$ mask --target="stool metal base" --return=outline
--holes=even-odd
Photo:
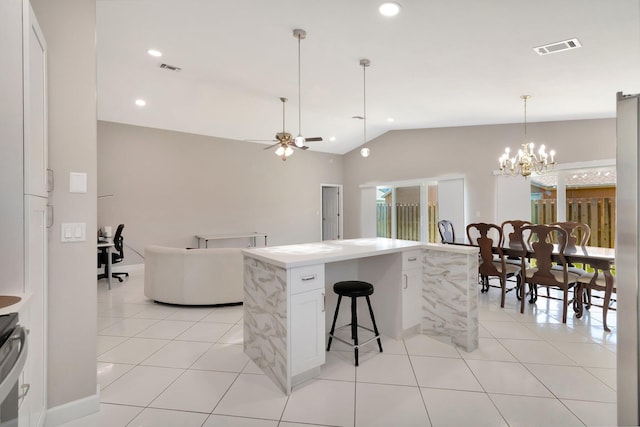
[[[350,346],[355,349],[362,347],[366,345],[375,340],[380,339],[380,335],[375,335],[371,338],[362,343],[356,344],[352,341],[348,341],[333,334],[329,332],[329,336],[332,338]],[[365,326],[357,325],[358,328],[364,329],[371,332],[375,334],[374,330]],[[347,327],[351,327],[351,323],[343,326],[336,328],[336,331],[343,329]]]
[[[375,319],[368,294],[364,296],[368,306],[369,312],[373,326],[373,330],[364,326],[359,325],[357,319],[357,305],[356,301],[359,296],[350,296],[351,300],[351,323],[339,328],[350,327],[351,329],[351,338],[354,342],[350,342],[339,337],[336,337],[334,333],[336,329],[335,325],[337,320],[340,305],[343,295],[339,294],[333,321],[328,340],[327,351],[330,351],[331,343],[334,338],[350,346],[354,349],[355,362],[355,366],[359,366],[359,347],[367,344],[375,340],[377,341],[380,352],[383,352],[380,335],[376,324]],[[374,333],[374,337],[368,340],[363,343],[359,343],[357,331],[358,327],[370,331]]]

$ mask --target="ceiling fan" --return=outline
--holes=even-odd
[[[281,156],[282,160],[286,162],[286,158],[292,154],[294,148],[297,149],[307,150],[309,147],[303,144],[306,142],[323,141],[322,137],[316,137],[304,138],[300,141],[300,135],[294,138],[290,133],[285,131],[285,103],[287,102],[287,98],[281,97],[280,99],[282,103],[283,113],[283,126],[281,132],[276,133],[274,141],[278,141],[276,143],[263,149],[266,150],[279,146],[275,153],[277,155]]]
[[[301,131],[301,96],[300,83],[301,79],[300,64],[300,43],[302,39],[306,38],[306,31],[301,29],[293,29],[293,35],[298,41],[298,108],[299,106],[298,117],[299,121],[298,134],[295,138],[285,130],[285,105],[287,98],[281,97],[283,112],[283,125],[282,132],[278,132],[275,136],[274,144],[264,149],[266,150],[278,146],[275,154],[281,157],[284,162],[293,152],[293,148],[297,148],[305,150],[309,148],[304,144],[308,142],[323,141],[322,137],[303,137]]]

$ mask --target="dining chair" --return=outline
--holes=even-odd
[[[563,293],[563,309],[562,322],[566,324],[567,314],[567,308],[569,303],[568,292],[577,282],[579,275],[569,271],[564,253],[568,236],[566,231],[559,226],[549,225],[523,225],[521,229],[520,243],[522,247],[522,262],[521,267],[524,271],[523,290],[528,283],[532,297],[529,303],[535,303],[534,295],[536,295],[538,286],[552,287],[560,289]],[[524,260],[528,253],[535,267],[526,268]],[[525,298],[524,292],[521,301],[521,313],[524,313],[524,304]],[[553,268],[554,259],[558,261],[559,269]],[[557,252],[554,253],[554,241],[558,241]],[[573,310],[578,311],[576,303]],[[574,302],[576,296],[574,291]]]
[[[607,332],[611,332],[607,324],[607,313],[612,299],[611,297],[613,293],[616,293],[616,283],[615,276],[612,276],[613,280],[613,286],[611,290],[607,292],[606,281],[603,273],[596,269],[593,273],[587,273],[578,278],[577,298],[580,305],[577,317],[580,318],[583,314],[583,307],[588,310],[591,308],[591,299],[590,294],[592,290],[604,291],[603,306],[603,322],[604,328]]]
[[[549,224],[558,226],[565,230],[567,234],[566,250],[574,250],[578,246],[586,246],[587,243],[590,237],[591,231],[589,224],[570,221],[565,221],[563,222],[554,222]]]
[[[524,220],[507,220],[502,223],[501,226],[503,236],[503,240],[501,244],[502,247],[508,247],[517,249],[521,248],[520,239],[521,233],[522,235],[521,227],[525,225],[532,225],[532,222]]]
[[[490,287],[489,282],[489,277],[498,277],[500,281],[501,295],[501,307],[505,306],[505,297],[507,292],[506,283],[508,277],[516,277],[517,282],[516,287],[521,286],[521,267],[517,265],[507,263],[500,244],[503,240],[502,231],[501,227],[494,224],[484,223],[474,223],[468,225],[466,229],[467,236],[469,243],[479,247],[480,251],[479,274],[481,279],[482,287],[481,292],[486,293]]]
[[[503,236],[501,245],[500,246],[504,248],[518,249],[522,249],[520,242],[521,227],[525,225],[532,225],[532,222],[525,220],[507,220],[502,223],[501,226]],[[510,264],[521,265],[521,260],[519,256],[510,255],[505,258],[505,262]],[[519,285],[516,289],[516,296],[519,301],[521,297],[521,288]],[[529,268],[529,263],[528,259],[525,259],[525,264],[526,268]]]
[[[566,253],[569,253],[575,250],[577,246],[586,246],[591,234],[591,230],[588,224],[570,221],[566,221],[562,222],[556,222],[549,224],[558,226],[567,232]],[[586,270],[571,263],[568,263],[568,270],[573,273],[577,274],[580,276],[587,274]],[[556,264],[555,269],[561,269],[561,266],[557,265]],[[590,293],[585,295],[585,297],[589,297]],[[585,302],[590,303],[590,300]]]
[[[455,243],[455,233],[453,225],[451,221],[447,220],[439,220],[438,223],[438,229],[441,239],[441,243]]]

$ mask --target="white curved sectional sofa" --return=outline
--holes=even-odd
[[[243,256],[240,248],[223,248],[191,249],[173,248],[158,246],[150,246],[145,248],[145,275],[144,292],[147,297],[155,301],[172,304],[189,305],[206,305],[238,303],[243,301]]]

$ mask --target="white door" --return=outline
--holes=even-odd
[[[47,137],[47,130],[46,43],[28,1],[26,1],[24,14],[30,18],[25,20],[24,61],[24,111],[25,121],[24,132],[25,194],[47,197],[47,170],[48,166]]]
[[[46,318],[47,312],[46,305],[47,295],[46,288],[48,271],[47,240],[48,235],[47,222],[47,199],[40,197],[26,195],[25,200],[25,221],[27,225],[25,232],[26,252],[25,279],[25,294],[30,294],[28,319],[21,319],[21,323],[29,330],[29,347],[26,364],[24,370],[24,381],[29,384],[28,398],[24,403],[28,405],[27,412],[29,413],[30,425],[42,425],[40,422],[44,414],[46,394],[45,385],[47,360],[45,351],[46,341]]]
[[[322,240],[333,240],[340,239],[340,208],[339,197],[340,195],[338,187],[324,186],[322,188]]]

